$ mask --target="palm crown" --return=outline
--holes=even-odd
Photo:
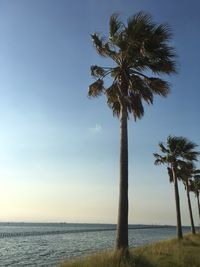
[[[140,118],[144,115],[143,101],[149,104],[153,104],[153,98],[155,94],[165,97],[169,94],[169,83],[162,79],[155,76],[158,74],[170,74],[176,72],[175,55],[174,47],[167,45],[171,38],[171,32],[167,24],[161,24],[157,26],[152,20],[151,16],[143,12],[140,12],[129,18],[126,26],[120,21],[117,14],[113,14],[110,19],[109,39],[103,38],[95,33],[91,35],[95,47],[98,54],[112,59],[114,63],[115,67],[101,67],[95,65],[91,66],[91,75],[97,80],[90,85],[88,95],[91,97],[99,97],[103,92],[106,96],[108,105],[112,110],[114,115],[119,116],[121,106],[125,107],[127,115],[131,112],[135,119]],[[105,86],[104,80],[106,76],[112,77],[112,82],[109,86]],[[148,73],[153,73],[154,77],[149,76]]]
[[[197,158],[200,153],[194,150],[197,146],[196,144],[188,140],[187,138],[183,137],[169,136],[167,139],[166,145],[161,142],[159,144],[160,149],[163,154],[161,155],[154,153],[154,157],[156,158],[155,163],[155,165],[164,164],[169,164],[167,165],[175,164],[177,168],[178,165],[183,166],[184,164],[184,160],[189,161],[197,161]]]
[[[191,184],[193,180],[191,179],[197,179],[197,177],[200,177],[200,170],[196,168],[193,162],[184,162],[184,161],[179,164],[179,168],[177,170],[177,177],[182,180],[185,186],[186,186],[188,182],[189,186]]]
[[[198,173],[194,174],[193,179],[194,177],[194,179],[190,181],[190,191],[193,191],[197,197],[198,194],[199,196],[200,188],[200,170],[198,170]]]

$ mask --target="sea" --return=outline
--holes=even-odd
[[[15,267],[19,266],[22,267],[26,266],[31,267],[56,267],[65,260],[87,255],[100,251],[113,248],[115,240],[116,230],[116,225],[108,224],[85,224],[57,223],[5,223],[0,223],[0,267],[12,266]],[[176,233],[176,229],[174,226],[144,225],[129,225],[129,243],[130,247],[136,247],[162,240],[175,237]],[[190,231],[190,227],[184,227],[183,229],[185,233]]]

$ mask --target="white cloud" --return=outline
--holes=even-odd
[[[97,124],[93,127],[89,128],[90,132],[92,135],[101,134],[103,133],[103,129],[101,125]]]

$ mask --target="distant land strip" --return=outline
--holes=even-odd
[[[99,228],[97,229],[83,229],[71,230],[53,231],[39,231],[21,232],[6,232],[0,233],[0,238],[21,237],[34,236],[50,235],[67,234],[75,233],[94,232],[113,231],[117,230],[115,229],[117,228]],[[129,230],[142,229],[150,229],[167,228],[172,228],[175,226],[170,226],[166,225],[162,226],[157,226],[151,225],[153,226],[143,226],[129,227]]]

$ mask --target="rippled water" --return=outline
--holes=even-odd
[[[79,256],[89,254],[95,251],[108,249],[113,247],[115,236],[115,225],[89,224],[43,224],[5,223],[0,223],[0,266],[4,267],[9,266],[21,266],[19,267],[27,266],[34,267],[32,266],[47,267],[56,266],[65,259]],[[143,226],[132,225],[131,228],[138,228],[136,229],[129,229],[129,243],[131,247],[134,247],[175,236],[176,232],[175,227],[157,228],[140,228]],[[183,230],[186,232],[190,230],[188,227]]]

